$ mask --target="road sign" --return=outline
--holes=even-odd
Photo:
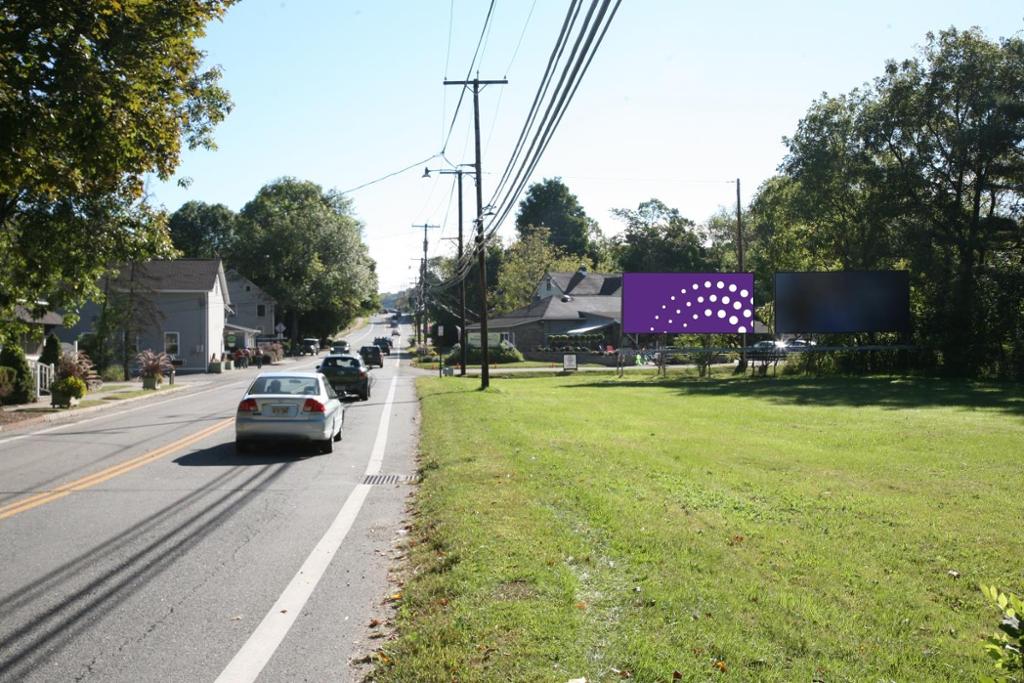
[[[563,354],[563,371],[574,371],[578,369],[577,364],[577,358],[575,354]]]
[[[286,330],[286,326],[282,323],[278,323],[274,328],[277,333],[280,334],[284,333]]]
[[[438,325],[437,330],[437,335],[441,337],[445,336],[444,335],[444,326],[442,325]]]

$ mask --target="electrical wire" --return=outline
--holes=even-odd
[[[509,63],[505,70],[505,77],[506,79],[517,56],[536,5],[537,0],[533,0],[527,17],[515,48]]]
[[[466,76],[465,80],[469,80],[480,52],[481,47],[488,29],[496,0],[491,0],[488,9],[478,42]],[[445,152],[454,130],[458,115],[465,97],[466,89],[464,85],[460,92],[460,94],[447,136],[442,147],[441,155]]]
[[[340,192],[342,194],[348,194],[362,189],[369,186],[373,185],[427,163],[441,156],[443,153],[436,153],[426,158],[416,162],[399,170],[390,173],[370,181]]]
[[[604,1],[592,26],[590,20],[599,0],[593,0],[570,55],[543,117],[538,125],[525,158],[514,175],[512,186],[494,212],[495,216],[488,224],[483,241],[477,241],[476,249],[484,248],[488,240],[492,239],[511,210],[516,200],[531,176],[578,89],[621,3],[617,0],[608,14],[607,10],[611,0]],[[579,7],[571,6],[563,23],[563,30],[549,60],[549,65],[528,119],[516,148],[521,147],[531,127],[531,117],[535,117],[536,106],[547,89],[553,64],[559,61],[565,45],[566,26],[574,26]],[[467,253],[468,257],[458,263],[452,278],[431,288],[436,291],[448,288],[463,279],[472,268],[473,255]],[[514,152],[503,178],[509,178],[520,152]],[[491,206],[500,192],[500,186],[492,197]],[[587,37],[580,48],[585,32]]]

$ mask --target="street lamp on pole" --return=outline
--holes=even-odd
[[[440,169],[432,170],[425,167],[423,177],[428,178],[432,172],[444,175],[457,175],[459,200],[458,207],[458,262],[462,260],[464,247],[463,234],[463,207],[462,178],[464,174],[475,175],[475,171],[465,171],[460,167],[465,166],[475,167],[475,164],[460,164],[454,169]],[[466,313],[466,301],[465,278],[460,283],[460,331],[459,335],[460,353],[460,376],[466,376],[467,354]]]

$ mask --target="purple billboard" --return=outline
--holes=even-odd
[[[676,334],[685,333],[741,333],[753,331],[753,273],[623,273],[622,312],[623,332],[633,334],[668,333]]]

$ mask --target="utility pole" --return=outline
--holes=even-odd
[[[459,336],[460,352],[460,376],[466,376],[467,354],[466,313],[466,293],[465,278],[460,281],[460,332]],[[457,179],[459,200],[458,205],[458,247],[457,262],[461,262],[464,250],[463,227],[464,222],[463,215],[463,175],[467,172],[459,168],[454,170],[442,170],[433,171],[442,174],[456,175]],[[429,177],[431,171],[425,168],[424,177]],[[471,166],[474,164],[460,164],[460,166]]]
[[[426,307],[426,282],[428,243],[427,230],[441,227],[437,225],[424,224],[420,225],[415,224],[411,227],[418,228],[422,227],[424,232],[423,239],[423,256],[421,262],[420,287],[421,293],[421,305],[423,309],[423,339],[425,345],[429,338],[429,325]]]
[[[484,245],[484,218],[483,214],[480,127],[479,96],[481,86],[507,84],[507,79],[491,80],[482,80],[476,78],[472,80],[460,81],[444,80],[444,85],[472,86],[474,109],[476,193],[477,215],[477,239],[480,297],[481,362],[481,389],[489,388],[489,348],[486,282],[486,257]]]
[[[736,200],[737,234],[738,266],[738,272],[744,272],[744,257],[743,236],[742,221],[740,179],[736,178]],[[745,372],[747,366],[746,349],[747,344],[746,333],[741,333],[741,355],[739,363],[739,368],[740,372]],[[753,324],[753,316],[751,319],[751,327]]]

